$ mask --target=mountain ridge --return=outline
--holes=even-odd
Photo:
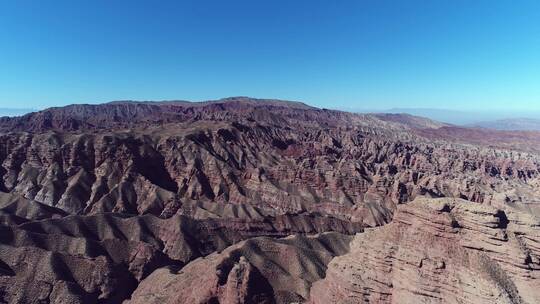
[[[448,284],[458,292],[467,292],[476,300],[481,300],[486,286],[496,286],[496,291],[507,292],[505,282],[519,286],[509,292],[512,297],[535,298],[538,291],[526,287],[535,284],[540,265],[535,243],[537,231],[535,219],[540,215],[540,140],[537,132],[498,131],[442,125],[416,116],[359,114],[240,98],[200,105],[128,103],[55,108],[21,118],[0,121],[0,210],[0,248],[0,302],[23,303],[55,302],[65,298],[74,303],[240,303],[244,302],[279,303],[325,301],[320,290],[330,290],[328,304],[355,297],[355,293],[347,294],[347,278],[358,276],[356,270],[340,271],[339,262],[359,255],[370,258],[356,269],[370,269],[374,275],[384,276],[386,266],[368,262],[381,256],[388,260],[396,256],[380,244],[388,244],[421,255],[415,248],[423,238],[399,238],[400,231],[415,231],[422,226],[441,250],[433,260],[423,259],[407,275],[419,273],[439,278],[438,261],[451,268],[468,259],[459,259],[444,251],[449,236],[469,235],[460,226],[486,231],[481,240],[496,232],[504,243],[505,232],[520,234],[500,247],[513,251],[518,262],[504,267],[513,273],[525,273],[532,278],[525,286],[519,276],[495,277],[493,284],[481,284],[471,292],[466,285]],[[416,280],[408,290],[410,299],[427,299],[413,292],[433,290],[433,299],[445,294],[434,281]],[[373,281],[365,280],[366,298],[391,303],[389,297],[379,299]],[[368,238],[373,241],[373,252],[365,253],[356,244]],[[438,200],[459,200],[459,204],[450,203],[430,211],[423,206],[439,205]],[[499,253],[485,256],[488,265],[497,265]],[[491,276],[489,268],[474,269],[481,276]],[[384,287],[382,292],[399,296],[399,291]],[[526,221],[514,221],[514,214],[531,217]],[[385,240],[385,230],[396,236]],[[417,223],[409,230],[404,225]]]

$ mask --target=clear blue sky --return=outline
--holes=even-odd
[[[176,99],[202,100],[241,95],[299,100],[322,107],[360,109],[379,109],[395,107],[424,107],[468,110],[483,109],[540,109],[540,1],[383,1],[274,1],[76,1],[14,0],[0,2],[0,107],[37,108],[74,103],[94,103],[122,99],[151,100]]]

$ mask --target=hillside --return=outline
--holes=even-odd
[[[391,242],[408,250],[423,241],[414,238],[378,235],[388,230],[397,235],[410,222],[422,226],[437,240],[447,237],[440,232],[449,230],[457,243],[469,224],[487,234],[512,234],[500,242],[516,256],[524,256],[522,263],[500,266],[514,275],[496,281],[511,299],[538,299],[538,293],[527,286],[536,284],[540,267],[537,246],[540,186],[540,133],[463,128],[408,115],[357,114],[315,108],[302,103],[237,97],[199,103],[182,101],[150,102],[121,101],[98,105],[75,105],[48,109],[20,117],[0,118],[0,227],[5,234],[0,243],[0,298],[9,303],[39,303],[38,298],[52,302],[68,298],[70,303],[120,303],[126,299],[133,303],[281,303],[297,302],[342,303],[350,286],[343,281],[356,276],[353,270],[342,275],[336,268],[342,261],[355,256],[374,258],[393,256],[394,249],[376,247]],[[368,301],[392,302],[393,290],[377,288],[367,279],[355,285]],[[421,205],[438,206],[441,200],[459,199],[459,208],[448,204],[460,227],[445,227],[433,213],[448,212]],[[457,266],[462,260],[452,260],[450,248],[427,254],[430,259]],[[491,223],[502,211],[521,228],[501,227]],[[383,276],[386,270],[360,260],[358,269],[367,269]],[[366,238],[373,241],[373,251],[362,253],[358,246]],[[439,272],[437,267],[410,270],[424,276]],[[416,280],[410,290],[425,289],[424,280]],[[472,299],[481,299],[484,290],[470,290]],[[489,266],[501,260],[498,255],[489,255]],[[435,298],[442,296],[446,290],[430,289]],[[271,256],[265,249],[282,252],[284,256]],[[185,289],[195,285],[206,287],[196,292]],[[453,284],[454,291],[464,292],[467,287]],[[320,295],[321,289],[333,291],[327,298]],[[515,215],[528,221],[518,223],[509,217]],[[527,285],[521,283],[520,275],[528,275]],[[414,291],[407,297],[425,299]],[[508,281],[518,287],[507,289]],[[269,263],[281,270],[276,274]],[[482,275],[493,275],[481,268]],[[524,266],[529,272],[519,274]],[[489,284],[477,287],[489,289]]]

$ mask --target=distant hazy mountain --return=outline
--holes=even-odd
[[[0,117],[7,116],[19,116],[32,112],[37,111],[34,109],[14,108],[0,108]]]
[[[420,108],[393,108],[382,112],[387,113],[405,113],[417,116],[421,116],[442,122],[460,125],[469,125],[498,120],[521,119],[524,117],[531,119],[536,119],[540,120],[540,112],[536,111],[509,111],[493,110],[487,109],[484,111],[474,110],[476,111],[462,111],[442,109]]]
[[[404,113],[412,115],[426,117],[437,121],[459,125],[472,124],[470,123],[478,122],[477,116],[475,113],[460,111],[438,109],[422,108],[392,108],[383,112],[388,113]]]
[[[420,116],[416,116],[409,114],[404,113],[400,114],[390,113],[378,113],[373,115],[382,120],[387,121],[397,122],[406,125],[410,127],[424,129],[436,129],[447,126],[451,126],[451,125],[434,120]]]
[[[532,128],[535,122],[540,121],[540,112],[536,111],[512,111],[514,112],[496,110],[476,111],[461,111],[441,109],[423,108],[391,108],[393,109],[374,111],[359,111],[362,112],[391,113],[396,114],[407,114],[424,117],[437,121],[456,125],[467,126],[479,126],[496,129],[502,128],[503,122],[515,122],[520,121],[519,125],[520,127],[514,130],[523,130]],[[515,128],[519,126],[513,124],[510,127]],[[496,124],[501,126],[495,128]],[[494,124],[487,123],[492,121]],[[505,131],[510,129],[503,128]]]
[[[515,118],[513,119],[506,119],[489,121],[485,121],[472,124],[469,126],[486,128],[500,130],[540,130],[540,119],[522,118]]]
[[[378,113],[401,114],[406,114],[428,118],[440,122],[458,125],[466,125],[482,121],[486,121],[494,119],[492,113],[481,113],[451,110],[424,108],[392,108],[385,110],[366,110],[368,109],[359,110],[349,109],[349,111],[364,113]],[[506,116],[500,116],[495,119],[507,118]]]

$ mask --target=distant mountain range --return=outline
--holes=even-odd
[[[474,123],[478,122],[478,113],[462,111],[450,110],[439,109],[423,108],[393,108],[382,112],[387,113],[397,113],[408,114],[416,116],[426,117],[438,121],[458,125],[465,125]],[[486,121],[490,120],[490,115],[482,114],[481,120]]]
[[[502,130],[536,130],[536,131],[540,130],[540,119],[524,118],[516,118],[512,119],[506,119],[480,122],[469,125],[472,127],[478,127],[491,129]]]
[[[512,112],[504,111],[461,111],[440,109],[424,108],[394,108],[386,110],[360,110],[355,112],[368,113],[381,113],[377,115],[390,115],[401,114],[400,118],[405,119],[409,115],[413,115],[413,117],[421,117],[438,122],[459,126],[475,128],[482,128],[498,130],[512,130],[521,131],[525,130],[536,131],[540,131],[540,112],[536,111],[516,111]],[[388,120],[390,117],[386,117]]]
[[[378,115],[385,115],[383,120],[403,119],[407,119],[410,124],[413,120],[418,124],[423,124],[427,123],[428,119],[430,124],[436,123],[441,125],[450,124],[459,126],[500,130],[523,130],[540,131],[540,112],[531,111],[527,112],[480,111],[463,111],[427,108],[394,108],[386,110],[349,110],[354,112],[371,113],[378,113]],[[11,116],[21,116],[38,110],[27,108],[10,108],[0,107],[0,117]],[[150,102],[141,101],[137,102],[131,101],[115,101],[108,104],[120,104],[128,102],[134,103],[156,105],[171,105],[190,104],[190,102],[184,101],[172,101]],[[307,104],[289,102],[289,104],[301,107],[308,108]],[[400,116],[387,116],[395,114],[408,114]],[[279,105],[280,101],[273,101],[275,103]],[[208,103],[203,102],[199,105],[204,105]]]
[[[442,122],[447,123],[464,126],[470,126],[480,124],[484,124],[484,122],[500,121],[505,120],[521,120],[523,119],[540,120],[540,112],[536,111],[503,111],[499,110],[473,111],[463,111],[442,109],[422,108],[393,108],[382,112],[387,113],[403,113],[425,117]]]
[[[0,117],[7,116],[19,116],[32,112],[36,111],[35,109],[17,108],[0,108]]]

